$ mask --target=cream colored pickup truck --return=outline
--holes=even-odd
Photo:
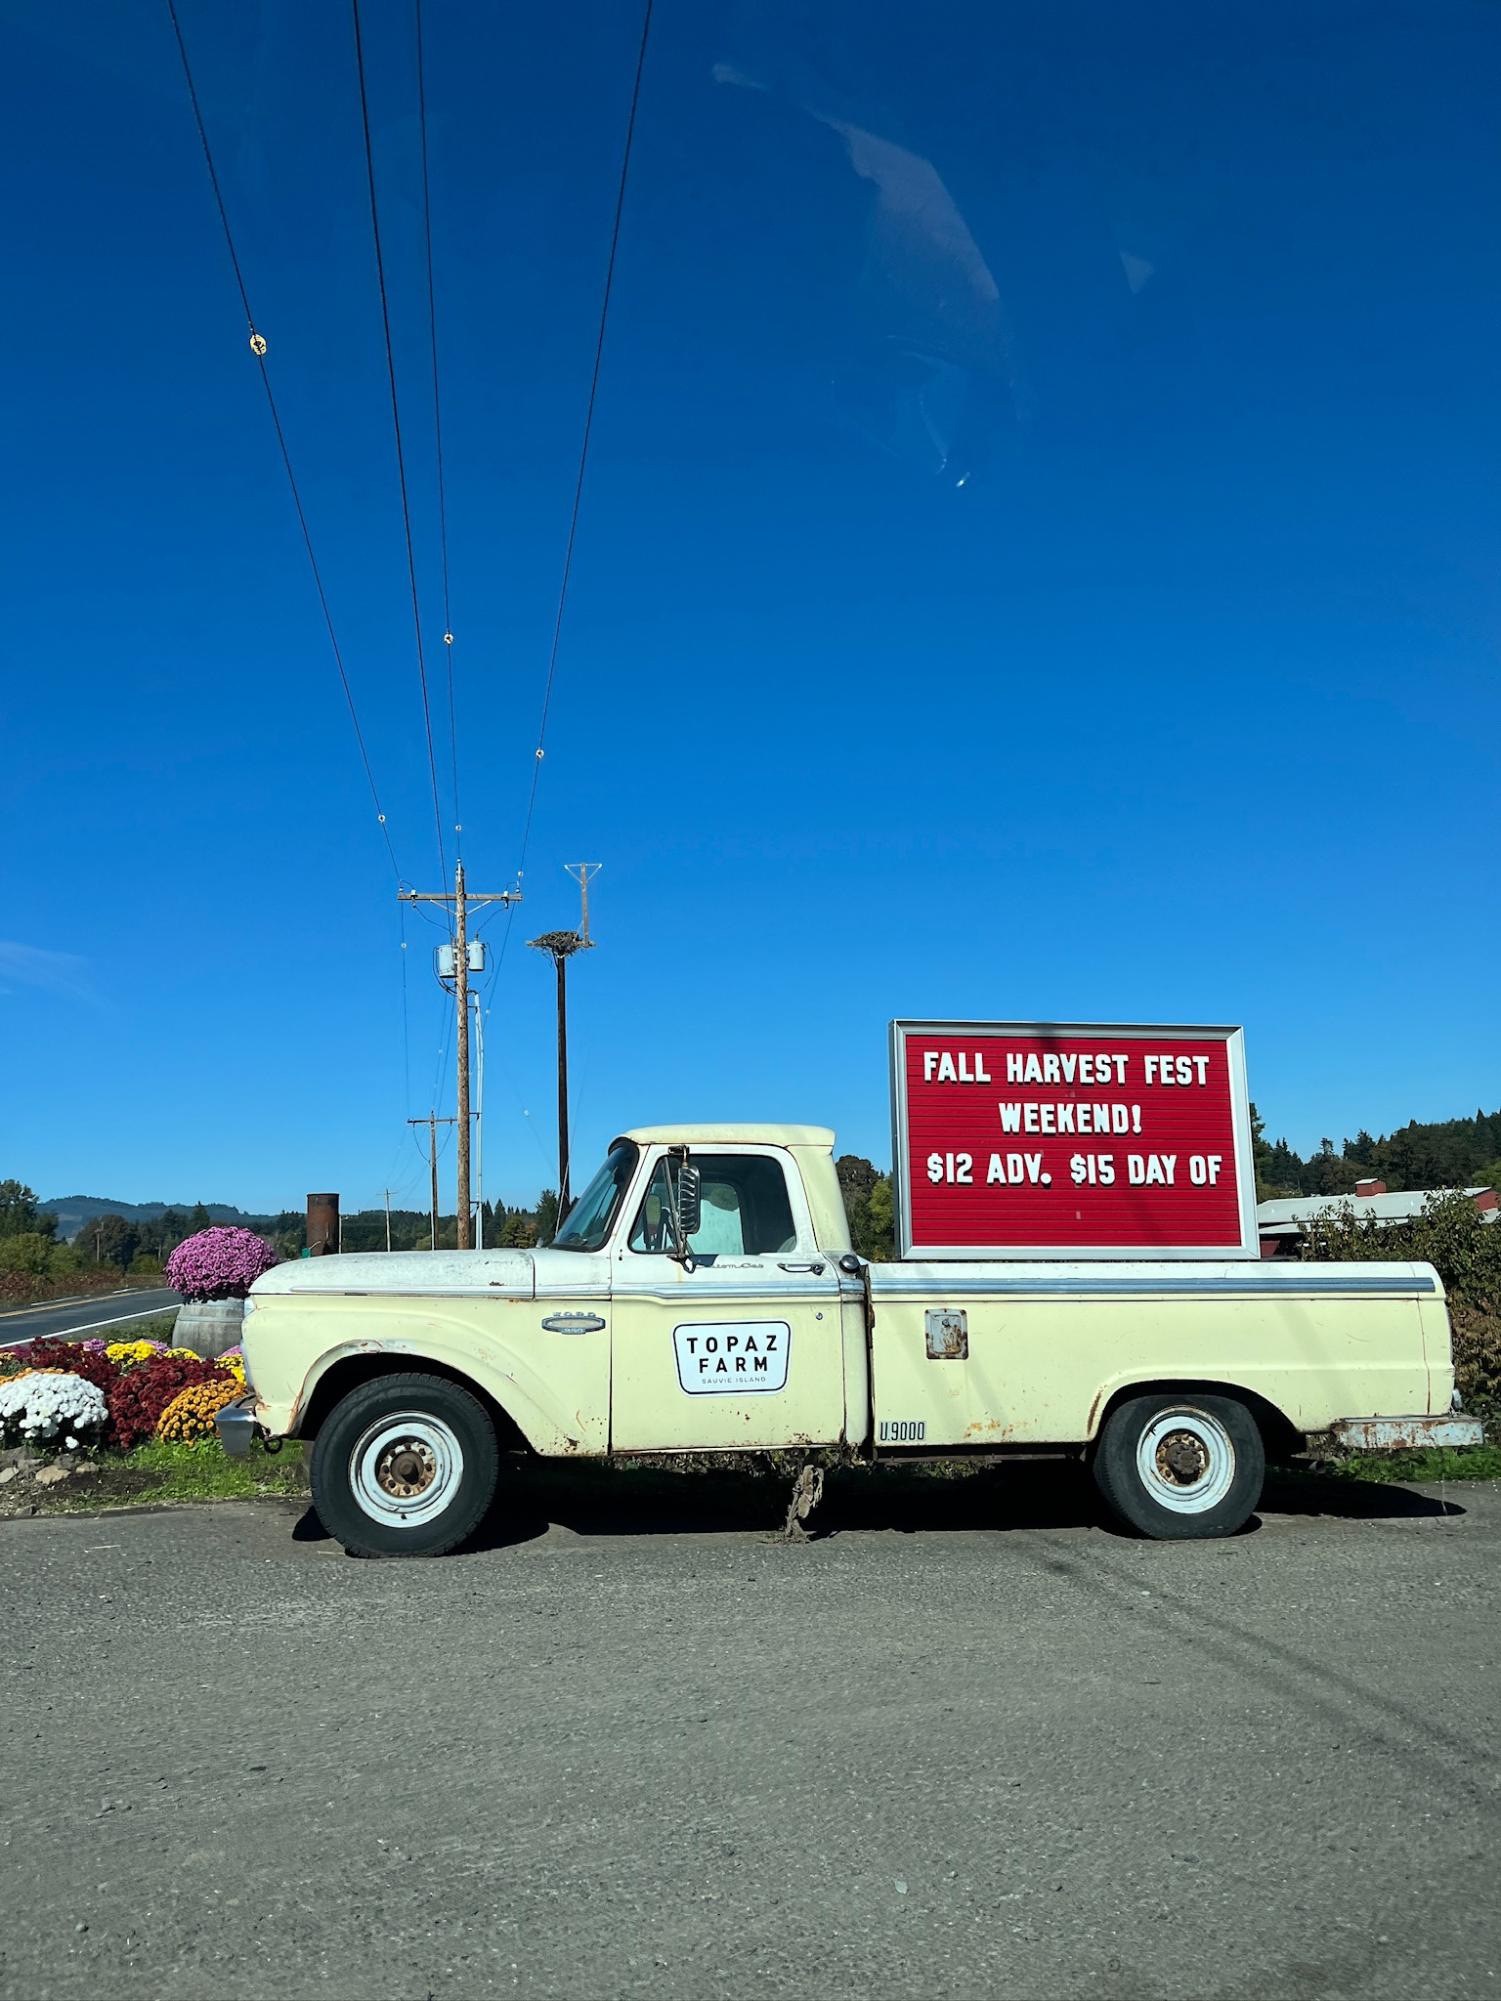
[[[1431,1266],[1396,1263],[867,1263],[853,1254],[827,1128],[725,1125],[640,1128],[619,1136],[548,1249],[349,1255],[280,1265],[253,1285],[243,1338],[251,1393],[219,1419],[227,1449],[248,1452],[253,1435],[312,1439],[312,1494],[324,1523],[348,1548],[367,1554],[439,1555],[470,1535],[492,1504],[502,1452],[554,1457],[840,1448],[868,1458],[1049,1453],[1085,1458],[1111,1511],[1137,1532],[1160,1538],[1220,1536],[1240,1528],[1259,1502],[1267,1448],[1285,1452],[1322,1437],[1370,1448],[1480,1442],[1480,1424],[1457,1411],[1444,1292]]]

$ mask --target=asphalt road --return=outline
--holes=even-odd
[[[80,1336],[176,1308],[182,1304],[181,1296],[169,1287],[155,1290],[131,1290],[121,1294],[102,1295],[58,1305],[38,1306],[0,1314],[0,1347],[16,1345],[45,1336]],[[131,1338],[111,1332],[106,1338]]]
[[[10,1606],[0,1667],[4,1811],[0,1823],[0,1994],[49,1997],[412,1997],[894,1997],[1172,1997],[1469,1997],[1501,1987],[1496,1851],[1501,1489],[1450,1488],[1463,1514],[1397,1491],[1374,1519],[1269,1511],[1256,1531],[1222,1544],[1138,1545],[1091,1524],[1074,1487],[976,1490],[965,1485],[804,1546],[780,1546],[751,1522],[668,1535],[608,1487],[512,1543],[433,1563],[353,1562],[283,1504],[0,1524],[0,1574]]]

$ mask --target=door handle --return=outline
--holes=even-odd
[[[809,1262],[779,1262],[779,1269],[789,1273],[796,1272],[806,1272],[821,1276],[826,1267],[822,1261],[811,1261]]]
[[[550,1315],[542,1320],[542,1327],[547,1331],[567,1335],[580,1334],[604,1330],[607,1323],[603,1317],[590,1312],[573,1312]]]

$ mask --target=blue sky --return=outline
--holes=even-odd
[[[1498,507],[1497,12],[1468,5],[875,7],[657,3],[575,570],[524,890],[490,1000],[487,1192],[521,1201],[553,1176],[551,970],[523,941],[576,916],[564,862],[596,858],[595,951],[574,976],[575,1150],[591,1156],[621,1124],[680,1115],[816,1119],[886,1163],[885,1023],[902,1016],[1243,1021],[1255,1098],[1294,1145],[1495,1104]],[[404,1042],[399,913],[241,323],[164,8],[11,0],[0,141],[16,207],[10,233],[0,1024],[8,1057],[0,1166],[41,1190],[296,1207],[310,1188],[420,1203],[425,1170],[403,1122],[433,1097],[445,1008],[427,960],[439,932],[409,915]],[[425,22],[465,858],[478,888],[514,881],[640,15],[621,4],[526,10],[427,0]],[[439,886],[346,7],[182,0],[179,10],[402,874]],[[428,644],[443,718],[440,599],[410,6],[364,0],[367,63]]]

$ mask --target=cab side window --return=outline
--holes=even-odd
[[[689,1248],[695,1257],[780,1254],[796,1249],[796,1235],[784,1170],[777,1160],[759,1156],[694,1154],[691,1159],[700,1172],[702,1197],[700,1227],[689,1239]],[[665,1254],[672,1247],[665,1164],[659,1161],[628,1241],[633,1252]]]

